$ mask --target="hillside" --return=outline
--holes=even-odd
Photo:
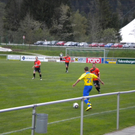
[[[50,40],[55,39],[65,41],[76,41],[80,42],[84,41],[91,42],[119,42],[120,38],[118,32],[120,28],[124,26],[128,23],[135,18],[135,5],[134,7],[135,2],[132,0],[114,0],[116,1],[108,0],[56,0],[58,1],[50,0],[9,0],[0,0],[0,32],[1,30],[0,36],[2,37],[0,42],[12,42],[17,43],[22,42],[23,35],[25,35],[25,43],[34,43],[35,41],[42,40],[44,41],[45,39]]]
[[[133,0],[109,0],[109,2],[111,9],[109,10],[112,10],[114,12],[118,12],[119,16],[122,17],[126,17],[130,19],[132,18],[133,14],[135,14],[135,1]],[[75,11],[79,9],[80,12],[85,12],[87,14],[90,12],[95,0],[70,0],[73,10]]]

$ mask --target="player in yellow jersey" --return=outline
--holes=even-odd
[[[76,85],[79,81],[83,79],[84,81],[84,85],[83,96],[89,96],[89,93],[92,89],[93,83],[93,79],[98,79],[98,81],[102,82],[100,83],[104,85],[104,82],[97,76],[89,72],[89,68],[87,67],[84,68],[85,73],[82,74],[79,78],[73,85],[73,87],[76,86]],[[92,106],[90,102],[89,97],[88,99],[84,99],[84,101],[88,106],[86,110],[87,111],[93,108],[92,107]]]

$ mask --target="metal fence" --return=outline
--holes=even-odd
[[[130,90],[132,91],[125,91],[119,92],[107,93],[103,94],[95,95],[84,97],[80,97],[67,99],[55,101],[42,103],[29,105],[17,107],[5,109],[0,110],[0,114],[1,113],[12,111],[24,109],[33,108],[32,115],[32,124],[31,131],[31,135],[34,135],[35,133],[35,126],[36,112],[36,108],[40,106],[44,106],[54,104],[62,103],[72,101],[81,100],[81,115],[80,119],[81,117],[80,128],[80,135],[83,135],[83,113],[84,109],[83,108],[84,104],[82,103],[84,103],[84,99],[87,98],[92,98],[106,96],[113,95],[117,95],[117,112],[116,127],[117,131],[119,128],[119,111],[120,107],[119,109],[120,99],[120,94],[124,94],[131,93],[135,92],[135,90]]]

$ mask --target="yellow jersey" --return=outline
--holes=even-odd
[[[84,85],[87,86],[92,86],[93,84],[93,79],[96,79],[98,77],[96,75],[89,72],[85,72],[87,73],[83,73],[79,78],[79,80],[83,80],[82,79],[84,80]]]

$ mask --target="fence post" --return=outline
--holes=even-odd
[[[32,116],[32,124],[31,135],[34,135],[35,133],[35,123],[36,111],[36,106],[33,107]]]
[[[80,135],[83,135],[83,103],[84,99],[81,99],[81,117],[80,130]]]
[[[120,97],[120,93],[118,93],[117,96],[117,131],[119,128],[119,104],[120,100],[119,102]]]

